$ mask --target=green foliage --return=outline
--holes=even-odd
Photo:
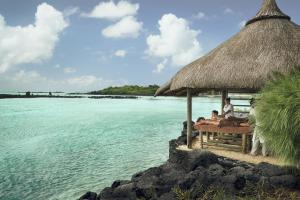
[[[274,74],[273,79],[267,83],[264,89],[262,90],[260,98],[257,102],[257,121],[259,121],[259,125],[260,131],[267,143],[269,149],[273,152],[280,158],[288,164],[294,165],[298,167],[300,166],[300,68],[291,73],[286,75],[278,74]]]
[[[90,92],[89,94],[104,95],[134,95],[149,96],[153,96],[159,87],[158,85],[141,86],[133,85],[135,86],[126,85],[125,86],[119,87],[112,87],[106,88],[102,90]]]

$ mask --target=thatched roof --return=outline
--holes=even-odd
[[[164,91],[160,88],[155,95],[162,95],[166,91],[179,91],[187,88],[191,88],[198,90],[214,89],[219,90],[226,89],[248,91],[257,91],[261,89],[271,74],[275,71],[285,73],[290,71],[300,64],[300,27],[296,24],[292,22],[290,17],[284,14],[278,7],[275,0],[264,0],[262,8],[253,19],[249,20],[241,31],[206,55],[189,64],[183,68],[172,78],[170,82],[164,85]]]

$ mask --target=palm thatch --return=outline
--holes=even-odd
[[[167,94],[170,88],[170,86],[172,81],[171,80],[161,86],[156,92],[154,96],[156,96],[160,94]]]
[[[293,70],[295,66],[300,65],[300,27],[291,21],[289,16],[285,15],[278,7],[275,0],[264,0],[262,8],[253,19],[249,20],[241,31],[206,55],[189,64],[183,68],[172,78],[168,88],[160,89],[157,91],[157,95],[161,95],[165,93],[159,91],[179,91],[187,88],[191,88],[195,90],[203,90],[210,89],[221,90],[225,89],[241,91],[257,91],[261,89],[269,78],[272,72],[279,72],[285,74]]]

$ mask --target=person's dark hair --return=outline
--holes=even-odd
[[[215,114],[218,115],[218,111],[217,110],[214,110],[211,112]]]
[[[204,117],[199,117],[197,120],[197,122],[198,122],[202,120],[206,120],[205,119]]]
[[[230,102],[231,100],[232,99],[228,97],[227,99],[226,97],[226,101]]]

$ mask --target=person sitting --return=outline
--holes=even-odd
[[[226,98],[225,101],[225,105],[222,112],[222,117],[223,115],[224,119],[221,119],[219,127],[227,126],[250,126],[246,123],[248,122],[248,118],[243,118],[235,117],[234,114],[234,107],[231,103],[231,99],[230,98]]]
[[[234,117],[234,108],[232,104],[231,105],[231,100],[230,98],[226,98],[225,100],[225,104],[222,112],[222,116],[226,119],[231,119],[229,118]]]
[[[212,113],[211,120],[213,121],[217,121],[221,119],[221,117],[217,114],[219,114],[217,110],[213,110]]]

